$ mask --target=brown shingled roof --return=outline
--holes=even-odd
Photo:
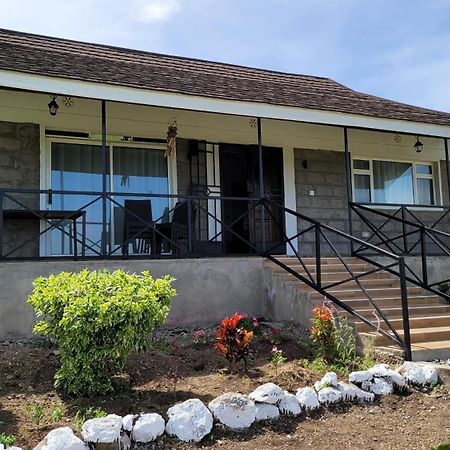
[[[354,114],[383,118],[404,120],[450,126],[450,113],[441,112],[408,105],[365,94],[355,91],[327,78],[292,74],[146,52],[43,36],[0,29],[0,69],[95,82],[230,100],[257,102],[277,105]]]

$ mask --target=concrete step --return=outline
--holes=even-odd
[[[410,329],[422,328],[445,327],[450,325],[450,314],[445,314],[443,315],[417,316],[410,316]],[[364,332],[374,330],[369,325],[361,321],[356,320],[352,322],[358,332]],[[403,325],[403,320],[400,316],[399,318],[388,318],[392,326],[396,329],[402,329]],[[387,330],[388,326],[384,320],[380,318],[380,322],[375,321],[373,317],[369,319],[374,325],[378,326],[382,329]]]
[[[335,296],[340,299],[344,300],[359,299],[364,298],[365,295],[363,291],[359,288],[350,289],[345,286],[338,287],[327,290],[328,293]],[[373,298],[384,298],[388,297],[401,299],[400,289],[396,287],[386,287],[370,288],[370,287],[366,289],[368,294]],[[408,287],[408,296],[418,296],[423,294],[422,288],[418,287]],[[320,293],[310,288],[303,285],[298,287],[311,291],[311,299],[321,299],[324,297]]]
[[[450,312],[450,305],[442,304],[434,304],[424,305],[420,304],[416,306],[414,305],[409,305],[409,313],[410,317],[419,316],[444,315]],[[402,317],[402,310],[401,306],[396,306],[394,307],[383,307],[383,312],[387,318],[393,318]],[[358,313],[364,317],[370,318],[372,321],[374,308],[365,308],[359,309],[358,307]],[[351,314],[339,309],[340,314],[347,316],[349,320],[352,318]]]
[[[320,266],[322,273],[332,273],[337,272],[341,273],[345,272],[348,273],[348,271],[343,264],[339,263],[331,263]],[[354,272],[366,272],[375,268],[371,265],[364,262],[353,262],[355,263],[350,263],[346,266]],[[285,264],[290,268],[298,272],[305,272],[304,267],[300,264],[293,264],[291,265]],[[276,273],[286,273],[285,269],[275,264],[270,267]],[[310,273],[316,273],[316,267],[315,263],[313,264],[304,264]]]
[[[440,326],[442,327],[422,328],[415,328],[410,330],[411,343],[420,343],[446,341],[450,336],[450,326]],[[386,337],[375,332],[360,332],[359,335],[363,340],[371,340],[376,346],[391,345],[391,341]],[[397,333],[403,338],[403,329],[396,329]]]
[[[441,300],[436,296],[412,296],[408,298],[408,307],[416,306],[440,305]],[[373,306],[367,298],[345,298],[336,296],[337,298],[353,308],[358,311],[370,309]],[[375,304],[381,309],[390,308],[401,308],[401,301],[400,297],[381,297],[375,298],[373,298]]]
[[[437,341],[433,341],[417,343],[413,343],[411,346],[413,361],[433,361],[437,359],[444,360],[450,359],[450,340],[439,340]],[[401,356],[403,352],[398,346],[392,345],[387,345],[383,346],[379,346],[378,349]]]

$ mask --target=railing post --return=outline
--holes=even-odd
[[[188,198],[187,202],[188,202],[188,230],[188,253],[192,255],[193,249],[193,243],[192,234],[193,230],[192,223],[192,202],[191,198]]]
[[[4,202],[4,194],[3,190],[0,190],[0,259],[3,259],[3,228],[4,220],[3,216]]]
[[[405,206],[401,206],[402,227],[404,254],[406,254],[408,253],[406,230],[405,218],[406,220],[405,213]]]
[[[426,240],[425,242],[426,235],[424,227],[420,228],[421,251],[422,275],[422,280],[424,285],[428,287],[428,278],[427,263],[427,259]]]
[[[316,283],[318,288],[320,289],[321,287],[321,247],[320,249],[321,240],[320,225],[316,223],[315,228],[315,245],[316,267]]]
[[[102,225],[101,248],[101,256],[105,257],[107,253],[107,198],[106,194],[107,188],[107,157],[106,116],[106,101],[102,99],[101,104],[101,116],[102,138]]]
[[[265,215],[264,204],[263,204],[265,196],[264,183],[263,155],[262,138],[262,128],[261,119],[259,116],[257,119],[257,128],[258,150],[259,172],[259,187],[260,207],[261,215],[260,213],[261,233],[261,252],[264,253],[266,245],[265,226]]]
[[[409,318],[408,299],[406,280],[405,261],[403,255],[399,259],[399,273],[401,288],[402,317],[403,321],[403,326],[404,336],[403,340],[405,356],[405,360],[410,361],[412,360],[410,328]]]

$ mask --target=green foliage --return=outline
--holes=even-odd
[[[442,282],[444,283],[440,283],[438,286],[439,291],[445,294],[449,293],[450,288],[450,284],[447,282]]]
[[[437,446],[432,448],[431,450],[450,450],[450,443],[444,443],[446,444],[441,444]]]
[[[58,402],[51,413],[51,418],[53,422],[58,422],[63,418],[64,414],[64,408],[61,402]]]
[[[27,410],[29,411],[32,421],[38,425],[42,422],[45,416],[45,403],[39,399],[33,398],[31,402],[27,405]]]
[[[271,351],[271,363],[272,367],[276,370],[276,375],[278,375],[278,367],[283,364],[287,361],[287,358],[283,355],[283,351],[275,346],[274,346]]]
[[[151,332],[164,322],[169,311],[171,299],[176,293],[171,286],[174,279],[168,275],[160,279],[153,279],[147,271],[140,274],[129,274],[121,270],[109,271],[90,271],[86,269],[78,273],[63,272],[57,275],[37,278],[34,282],[34,291],[28,301],[34,308],[38,317],[44,318],[34,326],[35,333],[48,337],[59,344],[62,365],[55,376],[55,387],[60,387],[68,394],[78,396],[86,395],[90,396],[106,394],[112,390],[111,376],[122,371],[130,353],[134,351],[145,351],[149,345]]]
[[[80,410],[76,413],[73,424],[76,431],[80,432],[84,422],[90,419],[99,418],[107,416],[107,412],[103,410],[103,409],[99,407],[95,408],[94,407],[90,407],[85,409]]]
[[[0,433],[0,444],[2,444],[6,447],[5,448],[12,446],[16,441],[16,437],[13,435],[9,435],[2,433]]]

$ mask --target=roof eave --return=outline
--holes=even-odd
[[[50,76],[40,75],[16,71],[0,69],[0,87],[36,92],[62,95],[143,105],[194,111],[282,120],[352,128],[358,128],[412,134],[419,134],[423,136],[450,138],[450,126],[394,119],[383,118],[321,110],[276,105],[265,103],[229,100],[138,88]]]

